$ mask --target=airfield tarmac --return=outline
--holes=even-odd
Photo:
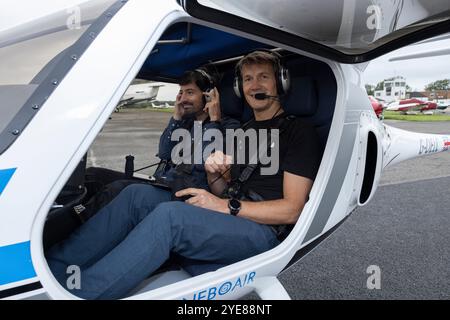
[[[450,192],[450,151],[400,163],[385,171],[373,200],[366,206],[358,209],[325,241],[295,265],[281,274],[279,278],[293,299],[450,299]],[[170,113],[125,109],[118,113],[114,113],[90,149],[88,165],[100,166],[123,171],[126,154],[135,155],[135,169],[157,162],[156,156],[159,137],[171,115]],[[406,130],[431,133],[450,133],[450,122],[410,122],[385,120],[387,124]],[[378,266],[380,271],[380,289],[367,289],[367,282],[371,274],[367,273],[368,266]],[[148,174],[154,172],[152,168],[141,172]],[[256,295],[250,294],[246,299],[257,299]]]

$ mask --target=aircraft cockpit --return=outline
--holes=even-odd
[[[289,69],[291,80],[291,88],[286,96],[282,98],[284,110],[288,113],[304,119],[315,127],[319,135],[322,153],[325,149],[336,103],[337,85],[333,72],[328,64],[287,50],[282,50],[263,43],[205,26],[188,22],[179,22],[168,27],[139,70],[135,79],[164,82],[168,84],[175,83],[180,75],[186,70],[202,67],[208,68],[220,76],[219,88],[222,112],[227,115],[244,123],[251,119],[252,115],[250,107],[234,93],[233,84],[235,73],[235,64],[241,56],[255,49],[275,50],[282,56],[283,64]],[[89,175],[90,166],[100,163],[104,160],[106,164],[104,168],[118,173],[110,180],[125,178],[126,156],[134,152],[127,146],[115,146],[117,153],[115,157],[105,160],[96,152],[95,160],[91,159],[92,152],[87,152],[61,191],[48,215],[43,234],[44,250],[64,239],[82,223],[77,214],[95,193],[99,188]],[[159,271],[133,292],[140,293],[217,269],[224,266],[191,261],[183,266],[176,266],[171,259]],[[134,164],[133,168],[150,163],[157,163],[159,159],[149,152],[150,148],[154,152],[158,142],[158,135],[153,133],[148,145],[135,152],[134,156],[139,165]],[[152,167],[143,174],[133,174],[127,178],[134,179],[139,183],[145,182],[156,167]],[[49,71],[56,60],[65,55],[66,49],[56,57],[40,72],[39,76]],[[110,122],[125,112],[111,114]],[[103,128],[93,145],[102,139]],[[134,124],[130,123],[131,132]],[[114,137],[109,143],[114,144]],[[139,126],[134,130],[142,130]]]
[[[408,159],[448,150],[449,135],[418,134],[391,127],[376,118],[364,85],[363,72],[370,60],[401,47],[449,32],[448,1],[359,1],[357,5],[344,1],[334,3],[324,10],[323,4],[311,1],[286,1],[278,8],[260,1],[163,1],[156,5],[148,1],[115,0],[72,1],[77,5],[66,9],[66,4],[45,2],[35,6],[35,10],[11,11],[11,18],[0,21],[0,215],[5,223],[0,224],[0,258],[6,262],[0,266],[0,297],[71,299],[77,298],[60,284],[59,272],[74,272],[70,279],[79,281],[80,269],[53,269],[49,251],[100,216],[91,204],[104,204],[100,198],[106,194],[109,202],[121,196],[121,189],[108,188],[126,182],[127,185],[159,183],[157,172],[167,164],[159,153],[159,140],[175,113],[174,102],[179,90],[178,82],[187,70],[213,74],[220,95],[220,113],[245,127],[257,112],[258,106],[275,106],[305,125],[317,143],[310,143],[318,148],[303,149],[290,146],[292,141],[315,141],[293,137],[284,141],[299,154],[314,154],[314,178],[288,189],[292,196],[281,199],[285,202],[296,202],[302,205],[288,206],[289,213],[277,221],[267,210],[265,217],[273,221],[241,221],[239,235],[253,240],[252,244],[271,244],[251,255],[234,256],[236,236],[221,244],[221,255],[226,248],[234,258],[191,260],[173,254],[169,242],[163,256],[167,261],[141,273],[150,273],[143,282],[140,275],[134,283],[142,281],[119,299],[236,299],[255,291],[262,299],[286,299],[290,296],[276,277],[304,256],[331,234],[358,207],[366,204],[372,199],[384,168]],[[236,62],[254,50],[270,52],[277,62],[273,70],[280,71],[274,78],[267,77],[270,91],[250,89],[245,94],[252,106],[239,95],[247,81],[236,77]],[[237,198],[209,198],[221,204],[222,213],[237,214],[241,207],[230,204]],[[177,208],[157,216],[171,225],[174,211],[186,213],[190,203],[169,202]],[[266,184],[280,195],[285,191],[280,172],[275,184]],[[264,229],[262,242],[249,237],[248,228]],[[172,229],[150,228],[161,232],[154,242],[172,234]],[[290,228],[278,239],[277,224],[287,224]],[[112,265],[107,263],[95,279],[108,275],[103,271]],[[115,265],[119,269],[129,261],[125,258]],[[217,214],[214,217],[222,221],[232,217]],[[272,105],[255,100],[276,100]],[[133,272],[122,272],[121,276],[133,276]],[[247,217],[258,210],[246,210]],[[135,245],[127,253],[143,247]],[[88,261],[79,264],[89,269]],[[147,258],[155,252],[150,247]],[[258,204],[244,203],[249,208]],[[213,264],[204,261],[228,262]]]

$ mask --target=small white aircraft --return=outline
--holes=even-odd
[[[437,109],[440,110],[444,110],[448,108],[449,104],[444,102],[438,102],[437,105]]]
[[[269,251],[231,265],[163,271],[142,283],[127,299],[236,299],[254,291],[263,299],[289,299],[288,295],[276,276],[295,263],[328,236],[356,209],[367,204],[373,197],[383,170],[401,161],[449,150],[450,135],[420,134],[393,128],[378,121],[365,91],[362,73],[370,60],[403,46],[450,32],[450,4],[448,0],[357,0],[332,1],[292,0],[276,6],[269,0],[187,0],[177,1],[120,0],[82,0],[23,2],[30,10],[12,10],[22,5],[15,0],[12,5],[3,7],[0,18],[0,298],[11,299],[78,299],[58,284],[47,264],[44,254],[49,234],[64,230],[68,220],[57,220],[56,227],[50,228],[47,223],[82,198],[86,191],[83,182],[84,156],[134,78],[174,82],[184,71],[208,65],[224,75],[219,87],[224,112],[243,120],[252,113],[233,92],[234,65],[242,55],[261,47],[277,50],[291,75],[291,89],[283,103],[285,110],[312,123],[318,131],[323,149],[321,165],[308,201],[291,233],[280,245]],[[73,185],[69,200],[62,200]]]
[[[149,102],[155,100],[158,94],[159,88],[164,86],[164,84],[158,83],[143,83],[137,84],[130,85],[125,94],[124,94],[115,110],[117,112],[123,107],[129,105],[133,105],[138,103]]]

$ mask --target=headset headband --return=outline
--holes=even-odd
[[[204,70],[202,69],[195,69],[194,71],[199,73],[206,79],[207,79],[208,86],[206,91],[208,91],[214,88],[215,86],[213,78]]]

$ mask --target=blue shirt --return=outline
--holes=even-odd
[[[171,161],[171,155],[173,148],[180,142],[171,140],[172,133],[177,129],[182,128],[188,129],[192,137],[194,137],[194,119],[186,120],[175,120],[172,116],[167,126],[160,138],[158,157],[163,160]],[[192,179],[192,187],[197,188],[201,188],[209,190],[203,158],[202,159],[202,164],[195,164],[190,167],[190,172]],[[239,121],[229,117],[222,117],[221,123],[207,121],[203,121],[202,126],[202,133],[204,134],[206,130],[213,129],[219,129],[225,137],[225,129],[236,129],[240,127],[240,123]],[[176,170],[174,165],[170,165],[164,172],[155,177],[165,179],[172,180]],[[202,156],[206,147],[213,142],[201,140]]]

